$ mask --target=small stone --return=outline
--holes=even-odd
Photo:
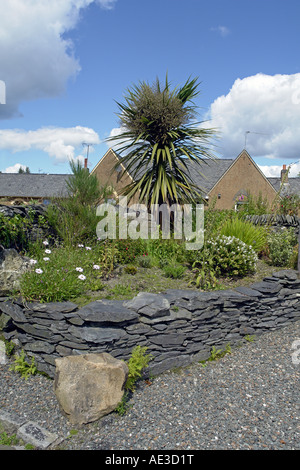
[[[48,431],[37,424],[33,422],[29,421],[24,424],[18,429],[17,433],[17,437],[25,442],[33,445],[39,449],[46,449],[58,439],[57,435]]]

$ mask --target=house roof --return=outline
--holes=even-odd
[[[282,194],[296,194],[300,196],[300,177],[289,177],[287,182],[285,183],[284,184],[282,190]],[[275,189],[277,193],[278,192],[281,186],[281,180],[278,176],[278,178],[274,177],[270,177],[266,179],[268,179]]]
[[[239,157],[246,153],[249,158],[257,169],[270,184],[277,193],[280,188],[281,182],[281,178],[270,177],[266,177],[259,167],[254,161],[247,151],[244,149],[237,158],[229,159],[220,158],[214,159],[204,159],[199,164],[193,161],[187,160],[187,164],[192,181],[204,194],[208,194],[217,183],[236,162]],[[289,178],[289,179],[282,193],[297,194],[300,196],[300,177]],[[122,162],[122,157],[115,152],[114,152],[118,159]],[[130,173],[133,178],[134,175],[134,166],[133,169]]]
[[[14,173],[0,173],[0,197],[13,197],[46,198],[62,196],[67,194],[67,181],[71,175],[69,174],[36,174],[28,173],[30,174]]]
[[[201,163],[197,163],[186,158],[186,162],[189,174],[194,184],[206,194],[207,194],[232,164],[235,159],[203,159]],[[134,180],[134,176],[138,176],[135,172],[135,167],[133,166],[128,172]],[[119,159],[122,164],[122,158],[116,152],[115,154]]]

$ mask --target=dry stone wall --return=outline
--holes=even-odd
[[[187,365],[195,361],[208,359],[213,346],[220,348],[224,347],[229,343],[232,347],[244,340],[246,335],[256,335],[283,327],[300,319],[300,281],[297,271],[289,270],[282,270],[249,287],[239,287],[233,290],[206,292],[191,290],[168,290],[162,294],[141,293],[130,301],[104,300],[95,301],[81,308],[72,302],[52,303],[32,303],[24,305],[22,301],[12,301],[7,298],[0,298],[0,309],[5,339],[16,341],[29,357],[34,356],[39,370],[47,373],[50,377],[54,377],[55,369],[55,359],[69,355],[99,352],[106,352],[117,358],[127,360],[136,345],[146,346],[153,357],[148,372],[154,375],[176,367]]]

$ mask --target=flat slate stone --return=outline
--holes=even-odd
[[[128,322],[139,319],[137,313],[130,310],[123,305],[123,301],[105,300],[106,299],[92,302],[86,306],[83,307],[76,312],[76,315],[81,318],[85,322],[92,322],[101,324],[110,323],[117,323]]]
[[[247,287],[242,286],[235,288],[235,290],[244,295],[248,297],[262,297],[263,295],[262,293],[257,290],[251,289],[251,287]]]
[[[276,272],[272,273],[272,276],[276,278],[282,279],[297,280],[299,277],[298,272],[294,270],[283,270]]]
[[[251,289],[257,290],[258,291],[262,293],[265,293],[270,294],[274,293],[274,294],[280,291],[282,286],[276,283],[272,282],[267,282],[261,281],[263,282],[258,282],[251,285]]]
[[[27,321],[26,317],[23,312],[23,309],[19,306],[11,302],[2,302],[0,305],[0,310],[11,317],[14,321],[21,322],[25,322]]]
[[[170,304],[168,300],[163,296],[159,294],[141,292],[135,297],[129,301],[124,302],[124,306],[138,313],[139,315],[144,316],[151,318],[157,318],[166,316],[170,315]]]
[[[98,343],[113,342],[118,340],[126,336],[128,336],[126,332],[122,329],[118,328],[114,328],[80,327],[71,326],[69,329],[70,333],[74,334],[75,337],[79,338],[84,341],[92,343]]]
[[[36,312],[44,312],[48,314],[53,313],[68,313],[74,311],[78,307],[75,303],[67,301],[65,302],[60,302],[40,303],[36,302],[30,303],[28,305],[28,309],[33,311]]]

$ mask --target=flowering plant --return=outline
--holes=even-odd
[[[21,276],[21,293],[24,298],[28,300],[37,300],[42,302],[61,301],[77,297],[87,290],[87,281],[89,290],[99,290],[103,288],[101,280],[103,273],[100,265],[94,263],[98,260],[99,250],[82,245],[71,248],[60,247],[52,249],[47,249],[34,255],[36,259],[32,258],[29,263],[32,268]],[[44,247],[49,243],[43,242]],[[50,255],[45,257],[44,254]]]
[[[205,244],[198,257],[193,264],[193,266],[196,270],[200,268],[205,270],[206,268],[214,272],[215,275],[220,276],[224,275],[229,276],[243,276],[256,270],[257,256],[255,251],[253,248],[234,236],[229,236],[222,235],[208,239]]]

